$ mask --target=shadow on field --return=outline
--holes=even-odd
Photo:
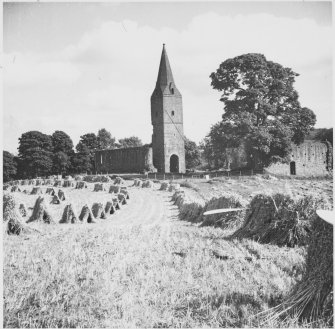
[[[233,292],[226,295],[221,295],[203,296],[203,298],[198,298],[187,301],[187,303],[174,308],[174,318],[184,318],[188,316],[193,319],[201,319],[211,322],[213,314],[216,314],[216,321],[223,327],[241,327],[252,324],[253,319],[250,318],[250,314],[256,314],[264,309],[264,301],[261,300],[259,296],[249,294],[245,294],[237,292]],[[156,326],[162,328],[163,326]]]

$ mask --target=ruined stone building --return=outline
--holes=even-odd
[[[289,155],[289,161],[286,163],[275,163],[265,168],[255,168],[258,169],[264,169],[264,171],[270,174],[288,176],[327,176],[333,167],[333,155],[331,142],[321,142],[313,140],[306,140],[305,142],[299,145],[292,145],[292,149]],[[227,149],[225,154],[227,166],[231,170],[239,168],[247,167],[247,155],[243,146],[243,145],[237,149]]]
[[[140,147],[123,148],[119,149],[95,151],[95,159],[96,169],[97,173],[112,173],[133,172],[138,173],[146,171],[153,171],[152,156],[152,147],[148,146],[144,146]]]
[[[269,166],[266,170],[269,174],[302,176],[326,176],[333,167],[333,162],[332,145],[328,142],[322,142],[307,140],[305,142],[299,145],[294,145],[290,154],[288,163],[276,163]]]
[[[156,85],[151,97],[151,122],[153,126],[152,144],[148,146],[120,149],[95,151],[95,158],[96,172],[101,173],[157,171],[163,173],[181,173],[185,172],[185,151],[183,129],[183,116],[182,97],[174,82],[172,72],[164,44],[163,46]]]

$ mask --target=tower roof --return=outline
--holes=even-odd
[[[172,72],[167,54],[165,47],[165,44],[163,44],[162,54],[161,57],[158,75],[156,84],[162,87],[163,87],[167,86],[170,82],[174,83]]]
[[[167,54],[164,43],[163,46],[160,63],[158,75],[154,92],[153,91],[152,97],[155,97],[161,95],[173,95],[177,97],[181,97],[181,95],[175,84],[172,72]]]

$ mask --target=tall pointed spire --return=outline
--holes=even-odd
[[[161,95],[174,95],[178,97],[181,97],[181,95],[175,84],[172,72],[167,54],[164,43],[163,46],[160,63],[158,75],[155,89],[152,95],[153,97]]]
[[[183,134],[183,115],[182,96],[175,85],[170,65],[164,43],[163,45],[158,75],[155,88],[151,96],[151,122],[153,126],[152,145],[153,163],[159,172],[185,172],[185,150]]]
[[[168,86],[170,82],[174,83],[172,72],[167,54],[164,43],[163,46],[158,75],[156,84],[162,87]]]

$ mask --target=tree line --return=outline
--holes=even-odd
[[[57,130],[51,135],[44,134],[38,131],[30,131],[22,134],[19,140],[18,155],[16,156],[7,151],[3,151],[3,182],[13,179],[22,179],[61,174],[63,175],[83,173],[95,173],[94,153],[99,150],[135,147],[143,146],[142,142],[138,137],[133,136],[117,140],[104,128],[99,130],[97,134],[93,133],[88,133],[81,136],[79,141],[74,150],[74,145],[72,140],[69,135],[62,131]],[[194,168],[200,164],[200,154],[199,149],[195,142],[185,139],[186,160],[187,168]]]
[[[72,140],[69,135],[62,131],[57,130],[51,136],[38,131],[30,131],[22,134],[19,140],[18,154],[16,157],[7,151],[3,151],[3,181],[5,182],[14,178],[18,179],[60,174],[86,173],[91,173],[95,171],[94,156],[94,152],[98,150],[143,146],[142,142],[138,137],[133,136],[117,140],[106,129],[102,128],[96,133],[88,133],[81,136],[79,141],[74,150],[74,145]]]

